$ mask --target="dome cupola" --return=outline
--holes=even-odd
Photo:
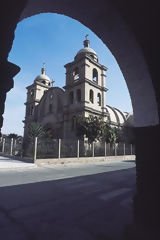
[[[84,48],[83,48],[77,52],[76,57],[74,58],[78,58],[84,55],[90,55],[88,56],[92,57],[93,60],[98,61],[98,57],[96,52],[91,48],[90,47],[90,41],[88,39],[88,33],[85,37],[87,38],[83,41]]]
[[[46,71],[45,64],[43,64],[43,67],[41,69],[41,74],[39,75],[35,78],[34,82],[38,82],[46,85],[49,86],[51,85],[51,81],[49,77],[46,75]]]

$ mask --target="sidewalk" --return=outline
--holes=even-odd
[[[85,158],[83,157],[78,159],[76,158],[71,158],[51,159],[37,159],[35,163],[32,163],[30,159],[23,159],[18,157],[12,156],[14,157],[4,156],[1,155],[0,158],[0,170],[3,169],[8,169],[27,168],[39,167],[48,166],[55,166],[66,165],[68,166],[73,165],[73,166],[86,164],[105,163],[121,162],[125,161],[129,161],[129,160],[134,162],[135,160],[135,155],[115,156],[99,157],[95,157]]]
[[[23,168],[32,168],[37,166],[33,163],[29,163],[18,160],[14,158],[4,157],[5,156],[0,156],[0,169],[8,169]]]

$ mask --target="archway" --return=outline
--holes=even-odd
[[[141,224],[145,220],[143,224],[150,226],[156,223],[158,227],[159,200],[158,193],[158,188],[160,180],[157,172],[156,171],[159,167],[159,162],[156,156],[159,152],[157,143],[159,138],[159,123],[158,110],[155,93],[158,95],[157,90],[154,89],[153,84],[154,76],[151,77],[149,73],[149,68],[143,55],[142,50],[135,38],[134,34],[118,12],[116,7],[109,1],[102,1],[102,5],[97,2],[89,1],[77,6],[74,1],[67,2],[65,1],[53,1],[40,1],[28,1],[28,4],[21,15],[21,19],[42,12],[56,12],[64,14],[78,20],[87,26],[101,38],[104,43],[108,46],[118,62],[123,73],[131,96],[135,120],[137,139],[137,148],[136,152],[137,162],[137,187],[136,215],[140,217]],[[11,23],[12,27],[6,36],[10,36],[10,46],[13,39],[13,31],[15,27]],[[23,7],[22,5],[18,10],[17,15],[13,17],[16,23]],[[154,160],[153,166],[151,168],[150,159]],[[154,141],[146,138],[155,136]],[[147,52],[150,62],[153,58]],[[152,188],[152,193],[149,193],[147,187],[149,186],[150,191]],[[125,9],[125,0],[121,6]],[[2,100],[3,103],[5,97],[3,93]],[[3,87],[3,92],[5,92],[7,88]],[[150,182],[148,179],[148,174],[150,174]],[[18,71],[15,67],[14,74]],[[145,41],[143,37],[141,37],[142,41]],[[116,6],[119,4],[114,1]],[[11,48],[7,46],[8,51]],[[8,56],[4,54],[3,58]],[[145,23],[140,25],[145,26]],[[4,112],[1,109],[1,114]],[[149,7],[147,7],[148,11],[149,13]],[[128,18],[128,24],[130,19]]]

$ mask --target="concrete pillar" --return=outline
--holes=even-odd
[[[16,153],[17,141],[15,138],[14,143],[14,156]]]
[[[37,137],[35,137],[34,146],[34,156],[33,160],[34,158],[34,164],[37,158]]]
[[[94,157],[94,141],[92,144],[92,157]]]
[[[123,145],[123,155],[125,155],[125,142]]]
[[[11,138],[10,147],[10,154],[12,157],[13,151],[13,138]]]
[[[2,153],[4,153],[5,149],[5,138],[3,138],[2,147]]]
[[[105,143],[105,159],[106,157],[106,141]]]
[[[117,147],[115,142],[114,144],[114,148],[115,156],[117,156]]]
[[[77,142],[77,157],[79,160],[79,139]]]
[[[131,152],[130,152],[132,156],[133,151],[132,150],[132,143],[130,146],[130,147]]]
[[[58,157],[60,160],[61,156],[61,139],[59,139],[58,144]]]

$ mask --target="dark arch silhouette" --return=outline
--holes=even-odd
[[[7,61],[8,55],[11,48],[14,37],[14,32],[18,21],[30,16],[44,12],[50,12],[64,14],[78,20],[93,31],[108,46],[118,63],[125,78],[130,94],[132,102],[135,120],[136,150],[137,188],[137,192],[134,201],[134,219],[138,225],[142,228],[142,234],[146,232],[147,240],[149,230],[154,233],[159,232],[160,199],[159,194],[160,177],[158,169],[160,169],[160,163],[159,159],[160,153],[159,143],[160,133],[159,117],[160,113],[160,86],[158,78],[159,72],[158,62],[154,61],[159,58],[157,51],[158,45],[158,39],[153,39],[156,34],[156,29],[159,29],[158,12],[158,2],[149,0],[147,2],[135,0],[134,2],[123,0],[117,0],[113,1],[105,0],[100,3],[99,1],[83,0],[78,5],[72,0],[68,1],[62,0],[63,1],[37,0],[33,1],[19,0],[11,1],[7,0],[1,5],[0,28],[1,28],[0,51],[1,84],[0,93],[0,129],[3,121],[4,104],[7,92],[13,87],[13,78],[21,69],[14,64]]]

